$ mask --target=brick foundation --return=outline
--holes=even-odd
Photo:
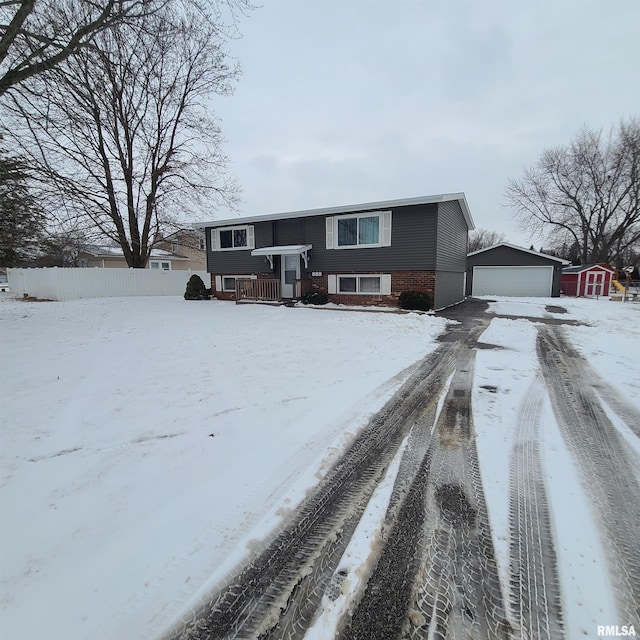
[[[391,295],[329,294],[329,301],[336,304],[364,306],[398,306],[398,297],[402,291],[411,290],[428,292],[434,300],[435,280],[435,271],[405,271],[391,273]],[[322,276],[307,275],[310,285],[310,290],[328,291],[328,273],[324,271]],[[215,286],[215,276],[224,274],[211,274],[211,290],[214,297],[221,300],[235,300],[235,292],[216,291]],[[276,276],[271,272],[263,272],[256,274],[259,279],[272,279]],[[359,272],[340,271],[339,275],[346,275],[350,273],[358,274]],[[380,272],[368,271],[365,273],[373,275]]]
[[[391,272],[391,295],[369,295],[347,294],[329,294],[329,301],[336,304],[367,306],[398,306],[398,298],[401,292],[407,290],[423,291],[430,294],[434,300],[435,278],[435,271],[404,271],[404,272]],[[328,277],[329,273],[323,272],[323,276],[309,276],[312,290],[317,289],[328,292]],[[350,273],[356,274],[359,272],[350,272],[340,271],[339,275],[346,275]],[[373,275],[380,272],[367,271],[366,273]]]
[[[235,292],[217,291],[215,280],[217,276],[240,275],[241,274],[227,274],[211,273],[211,295],[217,299],[235,301]],[[276,276],[271,272],[263,272],[249,275],[256,275],[258,279],[272,279]]]

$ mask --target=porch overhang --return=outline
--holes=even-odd
[[[251,256],[265,256],[273,270],[273,255],[300,255],[304,262],[306,268],[308,268],[308,264],[309,256],[308,252],[312,249],[312,245],[281,245],[283,246],[262,247],[251,251]]]

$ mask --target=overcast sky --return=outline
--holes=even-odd
[[[239,24],[243,39],[231,43],[231,50],[244,70],[234,96],[216,101],[231,163],[230,168],[243,190],[239,215],[256,215],[461,191],[466,195],[476,226],[505,233],[509,242],[530,245],[532,238],[520,232],[503,200],[507,179],[517,177],[549,147],[568,143],[584,124],[607,130],[623,118],[640,114],[640,2],[566,0],[489,2],[484,0],[435,2],[428,0],[262,0],[262,6]],[[232,217],[235,213],[219,209],[212,218]]]

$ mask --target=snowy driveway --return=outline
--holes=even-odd
[[[181,617],[196,637],[332,638],[454,637],[600,637],[598,626],[638,624],[638,424],[640,385],[640,308],[606,301],[562,300],[569,313],[557,309],[558,300],[499,300],[484,314],[455,309],[446,315],[459,322],[434,342],[446,325],[443,317],[243,307],[221,303],[189,305],[178,299],[117,300],[40,304],[0,302],[0,323],[15,340],[2,347],[2,421],[1,629],[9,637],[91,638],[157,638]]]
[[[499,317],[484,314],[478,301],[462,305],[444,315],[458,321],[386,407],[372,421],[277,536],[168,634],[173,638],[325,638],[383,640],[398,638],[523,638],[599,637],[612,625],[622,633],[640,627],[640,488],[638,466],[640,410],[591,368],[569,343],[563,328],[581,326],[561,306],[517,302],[514,309],[505,301],[493,307]],[[518,303],[536,316],[513,320]],[[515,402],[495,400],[514,391],[519,397]],[[494,410],[511,411],[510,420],[491,414]],[[510,366],[512,379],[505,385],[502,375]],[[499,364],[509,349],[508,367]]]

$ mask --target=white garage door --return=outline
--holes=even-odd
[[[531,297],[546,297],[551,296],[553,275],[553,266],[511,266],[507,267],[481,266],[475,266],[473,273],[472,295],[477,296],[487,295]]]

